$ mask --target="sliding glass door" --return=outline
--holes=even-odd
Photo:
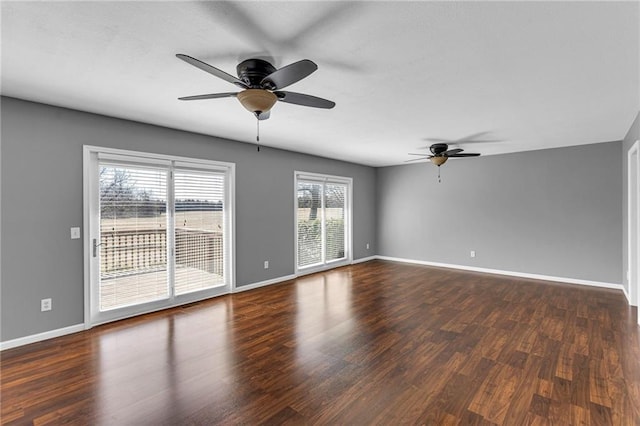
[[[221,173],[186,170],[178,170],[174,171],[174,193],[175,205],[174,209],[175,273],[175,291],[177,295],[185,294],[194,291],[224,285],[224,215],[224,200],[225,177]]]
[[[170,296],[169,290],[167,254],[168,227],[167,220],[167,171],[163,169],[120,164],[101,163],[99,167],[99,236],[92,240],[92,254],[99,259],[99,310],[103,311],[164,299]]]
[[[351,239],[350,218],[350,207],[351,179],[331,176],[303,173],[296,173],[296,264],[298,270],[321,269],[329,265],[334,266],[343,263],[349,263],[351,259],[350,243]]]
[[[88,305],[91,323],[100,323],[230,292],[232,280],[231,235],[233,166],[228,164],[136,153],[102,152],[99,148],[85,147],[85,191],[88,195],[89,237],[88,243],[89,287]]]

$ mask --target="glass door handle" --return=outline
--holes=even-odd
[[[97,244],[97,239],[94,238],[93,241],[93,257],[96,257],[97,255],[97,248],[103,244],[101,243]]]

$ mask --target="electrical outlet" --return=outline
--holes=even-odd
[[[80,237],[80,228],[78,227],[71,227],[70,230],[70,238],[73,239],[79,239]]]
[[[46,298],[48,299],[42,299],[41,302],[41,311],[48,311],[52,310],[52,299],[50,298]]]
[[[366,249],[369,250],[370,249],[370,245],[368,242],[366,245]]]
[[[471,258],[475,258],[476,256],[476,252],[475,250],[471,250],[470,252],[470,256]]]
[[[267,260],[268,261],[264,261],[264,269],[268,269],[269,267],[269,261]]]

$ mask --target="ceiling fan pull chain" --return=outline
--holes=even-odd
[[[440,166],[438,166],[438,183],[441,183],[440,168]]]
[[[257,145],[257,149],[258,153],[260,151],[260,147],[259,143],[260,139],[259,138],[259,125],[260,121],[258,117],[258,115],[256,115],[257,123],[257,134],[256,139]]]

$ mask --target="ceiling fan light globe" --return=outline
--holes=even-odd
[[[434,164],[438,166],[440,166],[446,162],[448,158],[449,157],[443,156],[434,156],[430,158],[430,161]]]
[[[237,94],[238,99],[244,108],[253,113],[264,113],[270,111],[277,100],[277,96],[273,93],[269,91],[261,89],[247,89]]]

